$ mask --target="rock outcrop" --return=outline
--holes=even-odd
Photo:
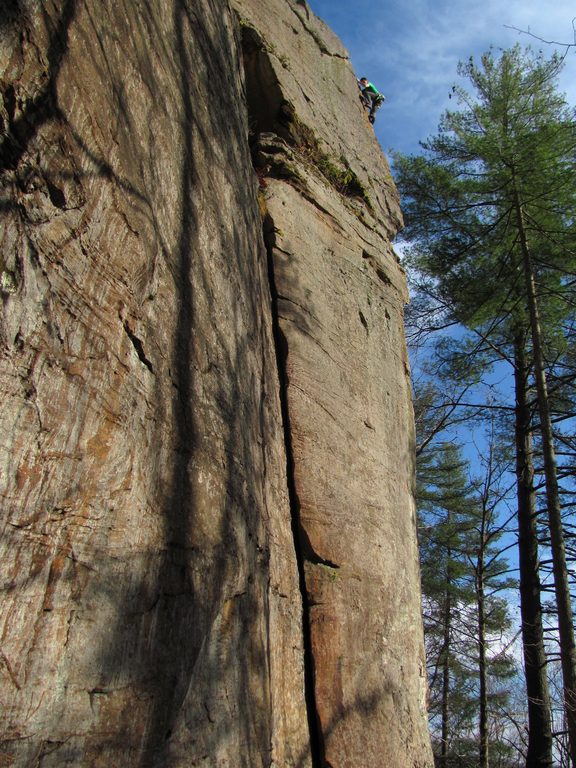
[[[402,319],[406,287],[389,241],[400,224],[399,202],[384,158],[358,101],[355,80],[343,46],[302,0],[235,0],[235,5],[207,0],[62,0],[9,0],[0,20],[1,319],[1,463],[0,766],[226,766],[422,768],[431,765],[424,702],[425,690],[412,486],[412,425]]]

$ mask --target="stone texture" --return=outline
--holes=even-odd
[[[412,447],[406,359],[402,353],[402,291],[397,268],[376,235],[361,237],[357,220],[334,193],[311,184],[316,205],[304,202],[291,186],[275,180],[270,183],[268,205],[276,230],[272,247],[280,326],[287,342],[285,368],[296,496],[301,527],[315,676],[315,694],[327,764],[336,768],[379,764],[386,755],[386,764],[404,767],[426,765],[425,668],[422,652],[412,493]]]
[[[303,679],[301,605],[285,477],[286,466],[270,322],[270,297],[254,177],[250,160],[234,18],[225,4],[212,2],[67,2],[28,2],[1,31],[2,151],[2,340],[0,434],[2,502],[0,708],[3,714],[1,765],[36,766],[270,766],[307,765],[308,735]]]
[[[0,287],[1,293],[0,536],[0,766],[233,766],[287,768],[431,765],[424,709],[424,679],[412,489],[412,428],[402,321],[405,281],[389,243],[402,218],[387,164],[359,103],[355,80],[343,46],[302,0],[237,0],[234,13],[225,0],[8,0],[0,17]]]
[[[354,75],[342,45],[303,3],[235,0],[244,29],[244,51],[254,155],[267,211],[267,244],[272,264],[284,382],[291,457],[292,504],[298,516],[300,556],[304,567],[315,702],[319,722],[316,764],[342,768],[382,765],[404,768],[431,765],[425,710],[426,684],[420,618],[420,597],[413,497],[413,440],[408,365],[403,334],[403,307],[407,298],[404,276],[389,241],[402,222],[388,166],[360,103]]]

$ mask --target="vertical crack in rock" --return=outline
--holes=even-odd
[[[302,603],[302,627],[303,635],[305,695],[310,741],[310,750],[313,768],[327,768],[324,740],[317,710],[315,690],[315,666],[312,645],[309,606],[304,565],[306,559],[305,544],[299,516],[300,505],[296,489],[294,475],[294,463],[287,392],[288,378],[286,368],[288,349],[287,342],[279,323],[278,296],[274,275],[273,251],[274,243],[274,224],[268,211],[263,216],[263,233],[267,256],[271,303],[272,324],[279,382],[279,389],[286,456],[287,483],[291,515],[291,522]],[[339,567],[331,563],[331,567]]]
[[[274,224],[262,197],[260,208],[263,224],[263,234],[267,255],[270,290],[273,334],[279,382],[281,409],[287,465],[286,469],[293,539],[302,603],[302,630],[303,634],[305,698],[309,733],[310,755],[313,768],[329,768],[326,758],[324,740],[318,713],[315,691],[315,670],[310,617],[310,603],[307,592],[304,566],[309,557],[307,541],[300,523],[300,506],[294,479],[294,466],[287,389],[288,380],[286,366],[288,350],[286,339],[280,327],[278,309],[278,296],[274,275],[273,249],[275,245]],[[246,94],[246,105],[248,114],[249,138],[254,155],[260,135],[271,131],[288,139],[290,134],[285,132],[283,109],[285,105],[283,96],[269,59],[270,47],[253,27],[239,19]]]

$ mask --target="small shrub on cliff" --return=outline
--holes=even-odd
[[[366,190],[353,170],[346,165],[342,166],[337,165],[326,155],[320,155],[316,162],[316,165],[324,177],[341,193],[349,197],[353,197],[363,199],[370,207],[370,200]]]
[[[329,183],[342,194],[348,197],[360,199],[371,209],[372,205],[366,189],[355,173],[349,166],[345,158],[341,157],[339,165],[321,149],[320,142],[311,129],[294,116],[291,126],[291,132],[297,144],[299,150],[320,172]]]

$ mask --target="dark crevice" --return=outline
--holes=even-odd
[[[329,560],[322,558],[315,553],[311,557],[307,558],[308,562],[309,562],[315,565],[320,565],[335,570],[339,570],[340,566]]]
[[[154,373],[152,364],[145,354],[142,342],[134,333],[130,327],[127,321],[124,321],[123,326],[125,331],[134,347],[140,361],[148,368],[151,373]]]
[[[275,243],[274,223],[266,208],[264,196],[261,192],[260,207],[263,223],[263,233],[267,256],[268,275],[271,298],[272,326],[279,383],[279,391],[286,457],[287,486],[291,515],[291,525],[302,603],[302,619],[305,698],[308,726],[310,755],[312,768],[328,768],[325,753],[325,746],[316,703],[315,686],[315,668],[311,633],[310,606],[306,586],[305,563],[317,563],[337,567],[315,555],[302,528],[300,518],[300,504],[296,488],[287,389],[288,383],[287,368],[288,344],[280,326],[278,305],[279,300],[274,273],[273,250]],[[270,61],[266,42],[254,28],[240,21],[242,53],[246,88],[246,98],[250,133],[249,137],[256,175],[259,179],[261,190],[266,186],[264,177],[271,169],[261,169],[256,161],[259,140],[262,135],[275,135],[291,144],[294,140],[290,130],[294,120],[293,108],[285,101]]]
[[[308,20],[310,19],[310,10],[306,1],[307,0],[295,0],[297,5],[299,5],[303,6],[305,12]]]
[[[310,754],[313,768],[327,768],[324,741],[316,704],[315,685],[315,670],[309,611],[311,604],[308,598],[305,573],[305,561],[314,562],[311,548],[300,521],[300,504],[295,484],[294,463],[287,392],[288,381],[287,370],[288,343],[279,323],[278,298],[274,274],[273,252],[274,236],[274,226],[270,215],[266,212],[263,223],[264,239],[266,248],[272,309],[272,323],[279,383],[279,390],[287,465],[286,469],[291,518],[291,523],[302,603],[302,617],[305,695],[310,742]],[[338,567],[319,558],[318,563]]]
[[[297,0],[297,4],[304,7],[306,14],[306,21],[304,20],[300,11],[294,8],[292,8],[293,13],[297,16],[306,32],[312,37],[319,49],[320,53],[331,57],[341,59],[345,61],[349,60],[348,56],[336,52],[330,51],[319,32],[312,28],[306,23],[310,21],[310,12],[307,3]]]
[[[47,179],[46,181],[48,190],[49,197],[53,205],[61,209],[66,209],[66,200],[65,195],[61,189],[54,185],[51,181]]]
[[[333,569],[338,569],[341,567],[329,559],[323,558],[315,551],[305,530],[301,526],[299,532],[300,546],[304,560],[314,565],[321,565]]]
[[[382,267],[378,262],[376,258],[365,250],[362,250],[362,258],[367,261],[372,268],[375,272],[379,280],[380,280],[386,285],[391,285],[392,282]]]
[[[242,58],[246,84],[246,96],[249,119],[249,137],[252,141],[261,133],[275,133],[290,141],[290,132],[286,127],[290,122],[292,115],[286,113],[287,107],[277,78],[270,60],[270,53],[268,45],[260,33],[253,27],[241,22],[240,30],[241,36]]]

